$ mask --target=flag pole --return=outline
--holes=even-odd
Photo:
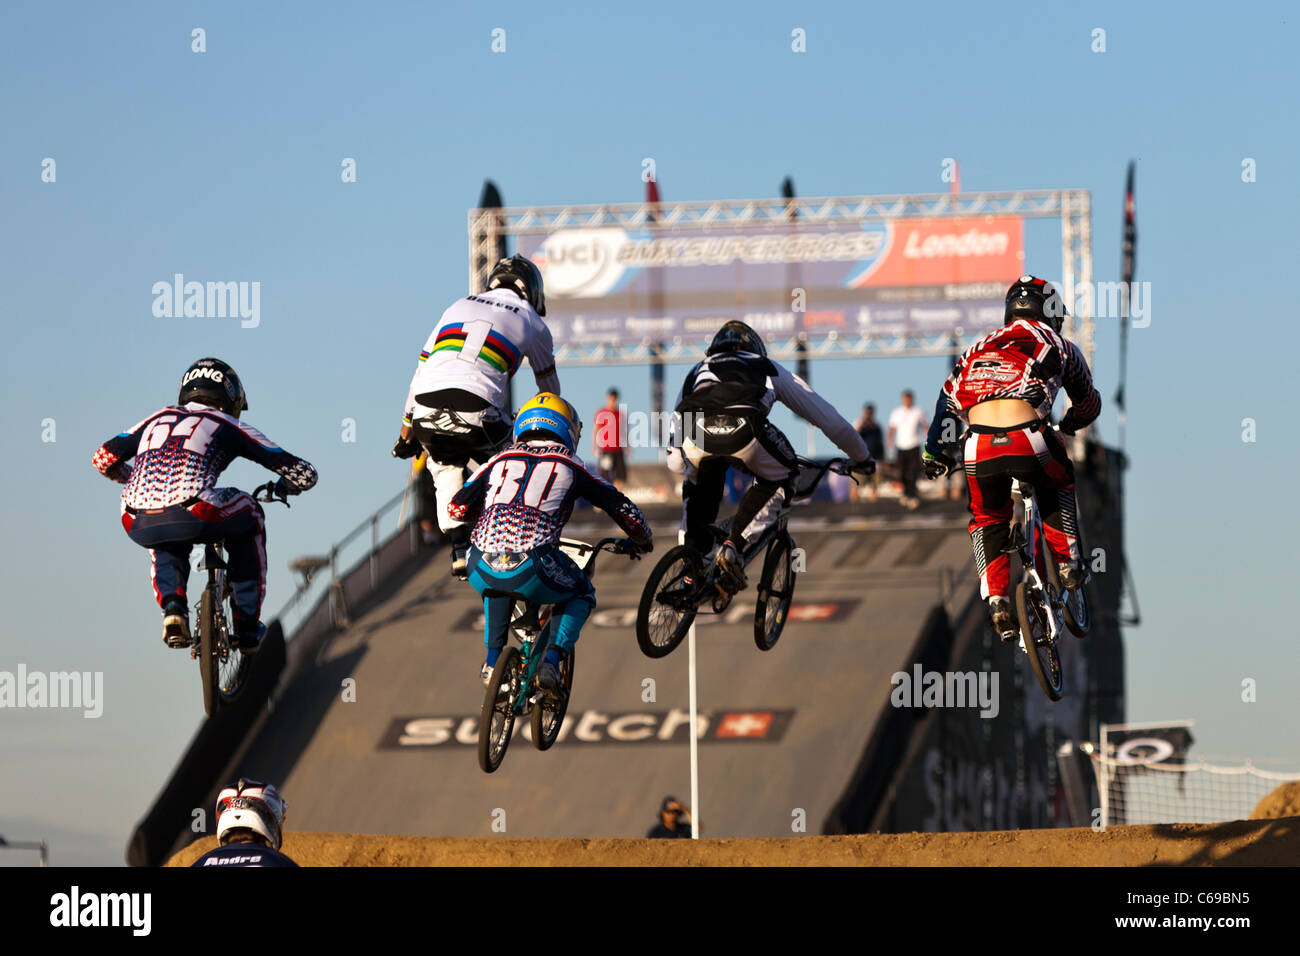
[[[651,402],[652,410],[650,439],[656,448],[662,450],[667,436],[660,434],[665,398],[665,367],[662,355],[665,347],[664,342],[654,342],[651,351]],[[650,277],[650,309],[652,317],[662,318],[666,308],[662,268],[653,268]],[[646,221],[652,225],[657,222],[660,200],[656,177],[646,181],[645,201],[650,207]]]
[[[805,330],[801,328],[796,331],[795,347],[797,360],[796,374],[811,386],[811,371]],[[787,201],[786,220],[794,225],[798,218],[797,210],[793,202],[795,195],[792,177],[786,176],[781,185],[781,196]],[[788,268],[787,277],[789,288],[787,293],[793,296],[793,290],[802,286],[801,278],[802,274],[800,263],[792,262]],[[816,431],[809,421],[806,425],[806,453],[811,459],[815,454]]]
[[[693,618],[688,630],[688,649],[689,725],[689,754],[691,833],[692,839],[700,839],[699,784],[698,745],[699,732],[698,727],[697,673],[696,658],[696,626]],[[685,529],[678,532],[678,543],[683,546],[686,542]]]

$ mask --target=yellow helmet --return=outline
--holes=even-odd
[[[575,452],[582,430],[581,418],[571,404],[560,396],[549,392],[542,392],[526,402],[519,410],[514,427],[514,439],[521,442],[529,433],[542,432],[553,437],[571,452]]]

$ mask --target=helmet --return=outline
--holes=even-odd
[[[1063,301],[1052,284],[1036,277],[1023,275],[1007,291],[1004,325],[1019,319],[1026,319],[1048,324],[1059,333],[1067,313]]]
[[[565,446],[571,453],[575,451],[582,431],[581,419],[571,404],[554,393],[542,392],[525,403],[520,409],[514,424],[514,438],[516,442],[526,440],[535,432],[550,436]]]
[[[539,316],[546,316],[546,309],[542,275],[535,264],[524,256],[517,254],[512,257],[500,259],[492,269],[487,282],[487,290],[506,288],[517,293],[519,297],[530,303]]]
[[[715,335],[706,351],[706,355],[713,355],[721,352],[738,351],[753,353],[766,357],[766,349],[761,336],[745,323],[737,320],[732,320],[725,323]]]
[[[187,370],[181,381],[178,398],[178,405],[196,401],[219,409],[237,418],[248,406],[243,386],[235,371],[223,361],[210,357],[197,360]]]
[[[219,843],[225,844],[227,834],[235,830],[249,830],[259,835],[274,849],[278,850],[282,843],[282,828],[288,806],[274,786],[242,778],[237,783],[223,788],[219,793],[216,805],[217,817],[217,835]]]

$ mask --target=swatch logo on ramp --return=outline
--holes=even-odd
[[[690,716],[687,710],[674,708],[668,711],[607,712],[591,709],[578,713],[570,711],[557,738],[557,744],[683,744],[689,741]],[[796,711],[766,708],[704,711],[698,715],[697,739],[706,743],[774,743],[781,741]],[[400,717],[391,722],[377,749],[420,749],[445,746],[477,746],[479,717],[475,715]],[[531,740],[531,721],[524,719],[515,722],[515,733]]]

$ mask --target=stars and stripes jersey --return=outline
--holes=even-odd
[[[633,539],[648,544],[652,541],[651,528],[639,508],[613,486],[588,472],[582,462],[562,445],[537,442],[515,444],[492,457],[448,503],[448,512],[455,520],[466,521],[477,519],[470,537],[473,544],[484,552],[520,552],[557,543],[579,497],[606,511],[618,526]]]
[[[1071,400],[1079,426],[1090,424],[1100,414],[1101,402],[1086,361],[1078,347],[1045,324],[1019,319],[987,334],[965,351],[943,385],[938,409],[966,421],[967,410],[980,402],[996,399],[1020,399],[1032,406],[1041,421],[1050,416],[1057,394],[1063,386]]]
[[[556,373],[551,332],[529,303],[507,289],[497,289],[465,297],[452,304],[444,313],[425,344],[409,388],[405,408],[404,424],[433,411],[419,401],[421,396],[447,389],[457,389],[473,393],[499,409],[505,404],[507,384],[526,358],[533,371],[538,390],[560,394],[560,383]]]
[[[140,510],[160,508],[186,502],[213,488],[221,472],[237,457],[245,457],[279,474],[298,491],[308,490],[317,483],[317,470],[308,462],[279,448],[257,429],[217,409],[195,402],[167,407],[100,445],[91,462],[102,475],[126,485],[122,493],[122,506]]]

